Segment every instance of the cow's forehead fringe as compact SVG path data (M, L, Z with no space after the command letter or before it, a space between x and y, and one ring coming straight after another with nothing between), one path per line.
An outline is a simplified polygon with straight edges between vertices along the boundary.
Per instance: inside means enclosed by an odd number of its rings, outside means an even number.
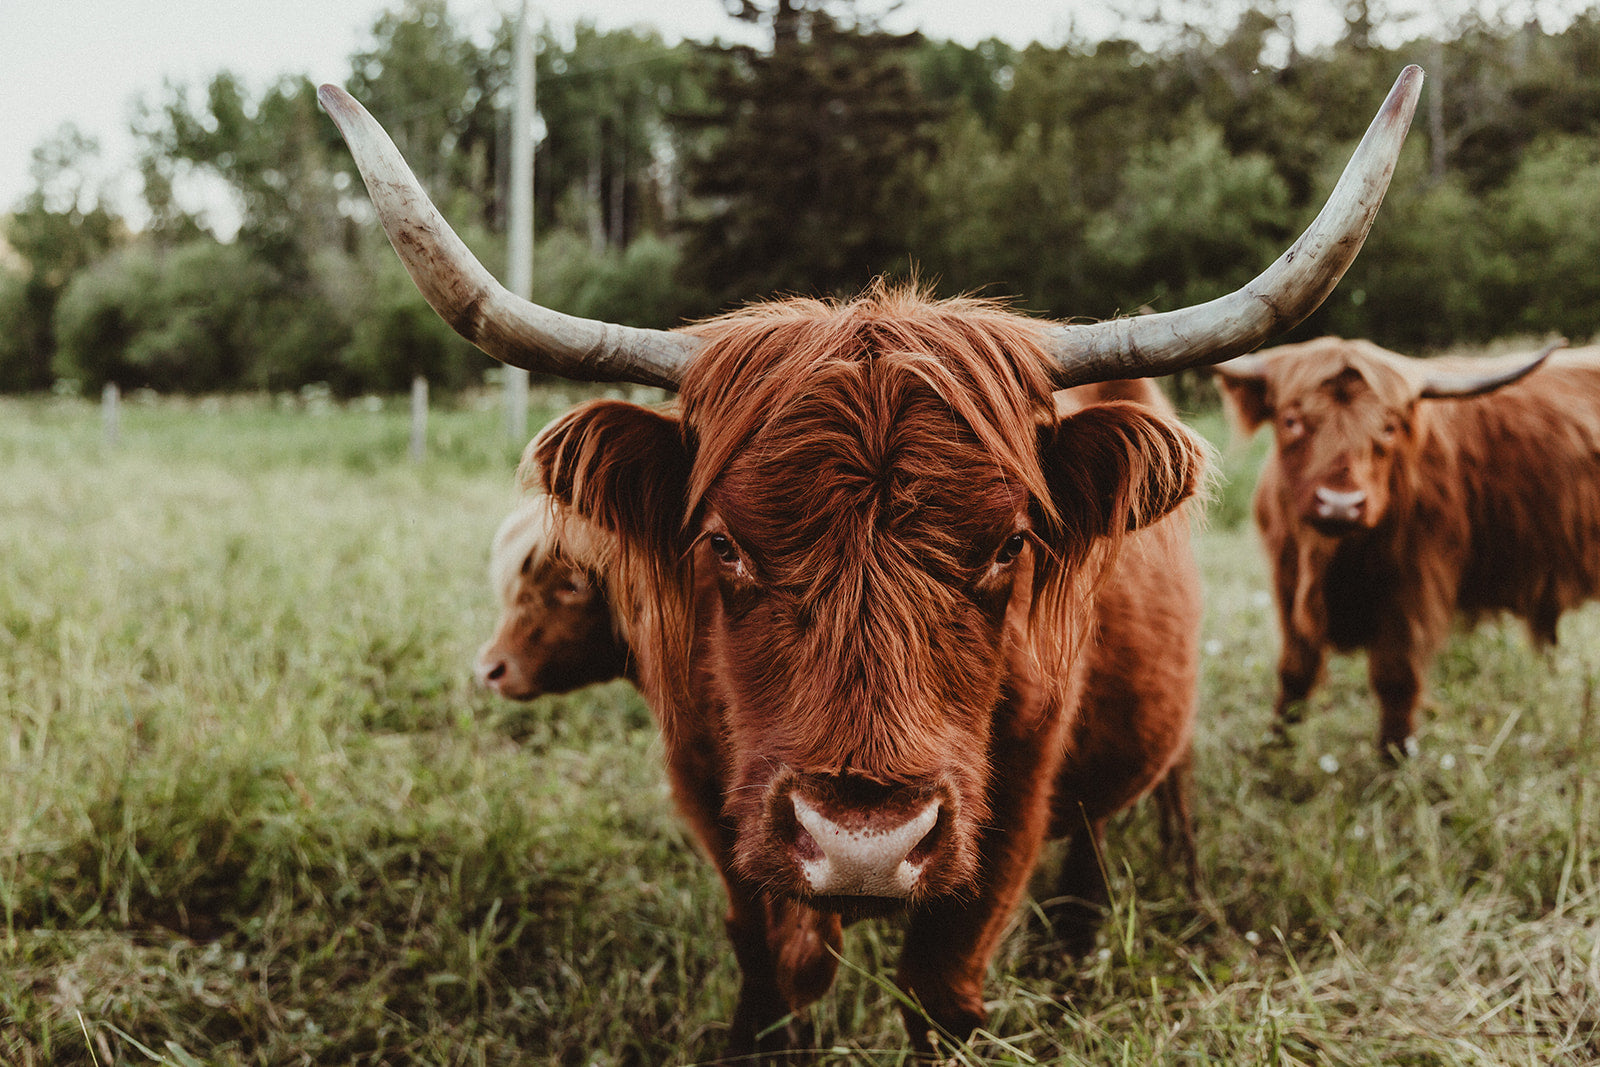
M1323 384L1348 370L1357 373L1381 403L1391 408L1401 408L1415 397L1414 390L1404 365L1406 357L1388 351L1368 342L1324 338L1318 340L1279 348L1273 364L1276 400L1278 404L1289 403L1318 391Z
M852 301L836 303L802 298L765 302L695 326L694 331L707 341L686 375L681 393L686 430L697 452L690 494L690 512L748 443L770 429L773 433L821 392L852 390L861 396L888 396L895 390L863 388L861 377L893 378L938 399L952 417L949 425L964 427L993 459L1003 477L1020 482L1037 497L1045 491L1037 461L1035 429L1041 419L1054 418L1049 359L1041 344L1041 326L995 302L973 298L934 300L914 288L877 285Z

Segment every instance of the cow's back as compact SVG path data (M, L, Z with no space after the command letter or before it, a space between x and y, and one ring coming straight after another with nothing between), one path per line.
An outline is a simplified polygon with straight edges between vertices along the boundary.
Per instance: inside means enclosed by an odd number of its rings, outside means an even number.
M1460 579L1458 608L1471 616L1505 609L1527 620L1536 638L1553 642L1559 615L1600 593L1600 347L1557 353L1539 372L1487 396L1454 402L1435 400L1435 448L1446 453L1457 473L1470 547ZM1442 494L1442 486L1419 486L1419 499L1425 502Z

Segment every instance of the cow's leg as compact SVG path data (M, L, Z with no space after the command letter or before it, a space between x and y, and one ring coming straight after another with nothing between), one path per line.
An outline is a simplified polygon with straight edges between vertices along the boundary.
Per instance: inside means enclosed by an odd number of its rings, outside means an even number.
M1182 863L1185 873L1186 883L1191 896L1199 896L1200 876L1193 826L1192 803L1193 773L1193 749L1189 745L1152 792L1158 815L1158 828L1165 859L1169 864Z
M752 1057L762 1053L779 1052L792 1046L792 1039L798 1035L789 1033L789 1027L778 1025L790 1011L779 984L777 970L768 939L768 912L766 903L758 894L729 883L730 906L725 923L741 974L740 992L732 1020L726 1051L730 1057Z
M842 939L840 919L791 902L768 900L742 883L729 881L730 909L725 922L741 972L740 994L731 1025L727 1051L731 1057L769 1055L806 1046L810 1041L809 1026L798 1014L824 993L833 980Z
M1279 689L1274 709L1276 728L1281 729L1299 722L1304 718L1306 698L1321 678L1325 658L1323 646L1285 626L1278 670L1279 676Z
M1008 911L998 916L992 899L934 906L916 914L907 932L898 975L899 983L922 1010L901 1009L912 1044L926 1053L934 1050L934 1028L962 1041L986 1021L981 988L987 963L1004 931L1005 922L995 922L997 917L1009 918Z
M685 735L669 748L668 763L673 788L680 810L721 874L730 905L724 922L741 971L741 985L728 1040L728 1052L735 1057L776 1053L805 1045L804 1027L796 1022L778 1026L788 1015L802 1011L828 988L835 973L842 936L839 919L796 904L772 901L737 873L734 865L735 829L719 816L724 790L713 740Z
M1057 877L1053 900L1044 910L1065 953L1074 958L1086 956L1093 948L1097 931L1102 922L1110 900L1102 850L1106 820L1102 818L1077 825L1067 836L1068 845Z
M1050 787L1059 768L1062 725L1057 723L1054 729L1021 732L1017 737L998 739L992 758L997 769L988 826L979 843L981 880L970 898L937 900L915 911L906 932L897 980L928 1017L909 1007L902 1012L913 1042L924 1051L932 1051L927 1019L958 1040L964 1040L985 1021L982 986L987 966L1006 931L1035 864L1050 822Z
M1380 728L1378 741L1381 752L1393 755L1409 755L1414 725L1414 715L1422 694L1422 658L1415 649L1386 642L1374 647L1369 653L1369 679L1380 704Z
M769 904L768 943L774 958L779 990L791 1011L801 1011L822 996L832 984L837 970L842 944L842 924L838 914L824 914L804 905L790 901L774 901Z
M1275 580L1282 646L1279 663L1279 689L1274 709L1275 729L1280 732L1303 719L1308 695L1321 678L1324 662L1327 612L1322 582L1334 547L1333 543L1318 537L1303 537L1299 541L1288 540L1281 546L1275 566Z

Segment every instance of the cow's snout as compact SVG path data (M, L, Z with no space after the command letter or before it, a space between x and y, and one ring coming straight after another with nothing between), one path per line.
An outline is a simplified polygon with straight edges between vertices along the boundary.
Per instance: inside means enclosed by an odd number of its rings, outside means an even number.
M501 696L511 699L522 699L530 688L529 681L518 663L501 649L491 643L480 650L475 665L475 673L478 683Z
M897 900L909 899L920 886L927 868L934 861L940 836L940 815L947 810L939 796L908 792L895 794L873 803L839 803L833 798L796 789L787 794L794 821L784 820L788 849L806 888L815 895L837 897L873 897Z
M1365 520L1368 496L1364 490L1338 491L1322 485L1315 489L1311 518L1324 522L1340 524L1360 524Z

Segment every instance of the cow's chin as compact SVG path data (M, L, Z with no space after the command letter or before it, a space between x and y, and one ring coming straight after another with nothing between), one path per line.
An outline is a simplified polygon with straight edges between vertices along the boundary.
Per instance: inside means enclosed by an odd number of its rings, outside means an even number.
M894 918L920 903L910 898L893 898L877 896L830 895L811 895L797 898L797 902L819 911L837 914L845 924L871 919Z
M1306 516L1301 520L1306 527L1322 537L1338 540L1347 538L1366 532L1372 528L1370 523L1360 520L1350 520L1336 519L1314 516Z

